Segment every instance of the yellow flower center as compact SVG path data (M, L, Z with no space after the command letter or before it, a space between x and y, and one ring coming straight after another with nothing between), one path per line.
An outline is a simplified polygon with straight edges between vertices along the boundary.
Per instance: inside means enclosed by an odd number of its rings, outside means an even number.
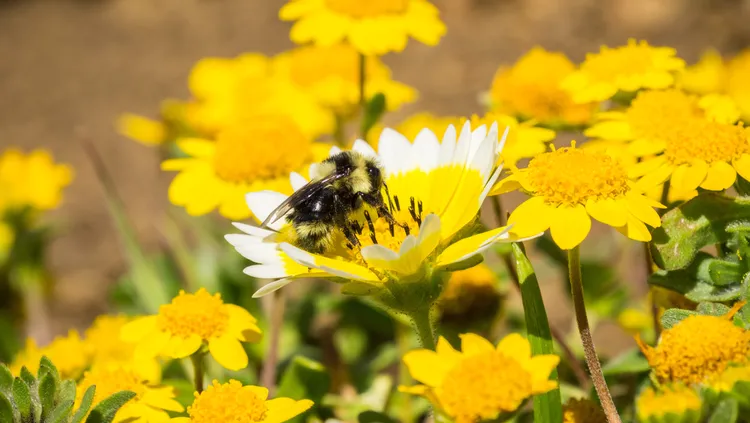
M115 393L122 391L133 391L136 395L136 399L141 398L147 389L142 378L137 372L130 368L118 366L103 367L95 368L90 371L86 372L77 392L77 401L80 402L86 389L90 386L95 385L96 387L94 402L95 404Z
M401 14L407 10L410 0L381 0L373 1L351 0L325 0L325 3L328 8L336 12L350 16L350 17L359 19L394 14Z
M697 159L708 163L720 161L729 162L746 153L750 153L750 144L748 140L748 134L742 126L725 124L703 120L698 120L690 122L674 131L667 139L665 154L666 158L675 165L689 163Z
M601 408L597 404L590 400L586 399L578 399L574 398L567 401L564 407L563 423L606 423L607 421L606 416Z
M193 423L207 423L222 422L245 423L260 422L265 419L267 408L265 401L254 392L235 380L231 380L225 384L220 384L216 381L200 394L196 393L194 403L187 409Z
M532 392L531 375L516 361L497 351L492 351L470 356L465 358L449 372L440 388L440 401L447 412L455 418L456 423L473 423L485 420L495 419L500 413L515 411Z
M688 317L670 329L664 331L660 342L656 348L646 350L647 357L657 376L660 381L680 381L688 384L701 382L706 378L720 373L725 370L730 363L746 363L750 354L750 333L736 326L729 320L721 317L696 315Z
M229 315L219 294L211 295L202 287L194 294L188 294L183 291L169 303L161 306L158 315L158 325L161 330L169 332L174 335L182 337L187 337L191 335L197 335L206 340L223 334L229 325Z
M270 179L288 176L290 172L297 170L309 160L311 142L289 118L277 116L267 116L252 119L218 134L216 141L213 165L216 175L227 182L248 184L261 179Z
M637 400L637 409L638 415L642 421L647 421L649 417L661 417L671 413L680 416L691 410L699 410L701 407L701 400L697 393L692 389L683 385L674 385L670 386L666 386L660 391L656 391L650 387L643 391Z
M373 209L369 208L352 220L353 231L359 241L361 247L378 244L395 251L399 251L400 247L406 236L411 235L417 236L423 219L430 211L424 209L422 201L415 197L410 197L406 200L398 196L392 196L393 208L391 213L397 224L390 224L386 218L378 215ZM352 245L347 243L346 247L351 250L355 250ZM385 198L386 206L389 199Z
M654 57L654 49L644 41L637 43L632 39L627 45L615 48L602 47L599 53L589 53L580 68L595 81L603 81L612 82L622 75L635 75L648 72L655 68Z
M621 164L606 154L590 150L576 149L574 143L572 148L564 148L539 155L531 160L526 170L526 177L535 194L544 197L549 204L556 205L568 205L585 204L588 199L615 198L624 194L629 190L627 172Z
M676 128L682 126L686 120L699 118L702 114L694 98L678 90L665 90L663 91L643 91L635 98L626 112L627 120L631 127L635 137L642 138L648 137L653 138L661 138L670 133Z

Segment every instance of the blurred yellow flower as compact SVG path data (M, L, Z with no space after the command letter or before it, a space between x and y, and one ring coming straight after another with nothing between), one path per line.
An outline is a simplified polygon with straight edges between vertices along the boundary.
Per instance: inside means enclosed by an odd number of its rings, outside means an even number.
M350 0L291 0L280 9L279 15L282 20L295 21L290 34L291 40L299 44L311 43L322 46L328 46L346 41L362 54L369 56L403 51L410 37L430 46L437 45L440 39L446 32L446 27L439 17L438 9L426 0L384 0L372 1Z
M750 123L750 78L747 77L750 72L750 49L746 49L727 62L726 67L727 71L725 80L726 84L725 93L731 97L736 102L740 109L742 119Z
M18 353L9 367L11 371L14 375L19 375L21 368L25 366L31 373L36 374L39 369L40 361L43 356L47 357L54 363L62 379L77 379L90 364L86 351L86 346L78 332L74 330L70 330L66 336L61 336L57 337L49 344L40 348L32 338L27 339L25 348Z
M215 379L211 386L207 387L202 393L195 393L195 399L192 405L188 407L188 413L190 417L180 417L172 419L172 423L281 423L289 420L305 412L314 405L312 401L305 399L299 401L283 397L268 400L268 389L258 386L244 386L236 380L231 380L227 383L221 384Z
M242 54L235 58L204 58L195 65L189 77L189 87L195 99L185 106L185 118L191 126L201 133L210 137L226 129L244 125L260 116L279 115L287 117L308 137L312 139L323 134L332 133L334 126L334 118L332 113L320 105L312 95L303 91L288 78L274 73L271 64L271 59L260 54Z
M711 390L721 392L731 392L736 388L738 384L750 386L750 364L746 364L741 366L731 366L719 374L708 380L706 384Z
M467 314L482 316L497 308L500 296L497 286L498 277L487 264L482 263L468 269L452 272L438 301L439 307L444 317L459 316Z
M599 53L589 53L578 69L566 77L561 83L561 87L570 93L576 103L587 103L607 100L620 91L627 92L633 92L643 88L660 89L672 86L675 82L675 74L684 69L685 65L684 61L676 56L676 49L669 47L652 47L645 41L637 41L631 38L626 45L614 48L602 46Z
M547 392L557 387L557 382L549 380L549 376L559 362L559 357L552 355L542 355L532 356L529 342L519 334L511 334L502 339L496 347L486 339L474 334L463 334L461 338L461 351L456 351L442 336L438 341L436 351L422 349L409 352L402 358L412 377L423 384L409 387L401 386L400 391L426 397L441 412L452 418L457 423L470 423L500 419L517 410L526 400L534 395Z
M601 407L593 401L585 398L571 398L564 404L563 411L563 423L606 423L607 419Z
M738 303L728 314L722 317L698 315L689 316L672 327L663 331L659 344L655 347L647 346L637 338L639 345L650 364L659 382L680 382L688 384L699 383L721 373L731 364L744 364L750 360L750 332L734 325L730 319L743 303Z
M330 146L313 142L288 117L268 115L249 119L242 125L225 129L216 136L216 141L193 138L184 138L177 141L177 145L188 157L165 160L161 168L166 171L178 171L170 186L168 193L170 201L175 205L183 206L189 215L202 215L217 209L224 216L231 219L243 219L250 217L251 213L245 202L245 194L252 191L269 190L291 193L291 186L288 180L289 173L295 171L304 172L308 165L325 157Z
M707 50L701 57L698 63L694 65L686 67L685 71L679 75L679 87L691 93L706 94L722 92L726 76L723 57L716 50Z
M490 91L491 110L525 119L532 119L547 125L557 125L568 124L577 125L587 123L598 105L596 103L582 104L574 103L570 94L560 88L561 81L575 70L575 66L563 53L549 52L541 47L534 47L523 56L510 68L502 67L495 74Z
M297 48L274 57L272 64L274 72L290 80L302 90L310 93L323 105L332 109L340 116L348 116L356 112L359 105L359 90L360 56L354 48L347 44L338 44L325 47L310 45ZM366 61L365 74L365 96L367 100L378 93L385 94L387 110L396 110L404 104L415 100L417 93L415 89L391 79L391 70L377 57L368 57Z
M643 195L643 188L629 180L624 166L609 155L597 151L575 148L574 141L571 148L563 148L534 157L525 169L516 170L509 176L498 183L490 194L496 195L518 189L526 192L532 197L514 209L508 220L509 225L514 225L510 231L523 238L550 229L553 240L562 249L571 249L579 245L587 236L591 227L591 217L616 229L631 239L648 242L652 237L645 224L658 228L662 222L653 207L664 207Z
M160 380L161 374L161 367L158 361L152 357L135 357L136 344L122 340L121 335L122 328L134 318L121 315L102 315L97 317L93 323L84 333L84 341L87 353L93 366L114 364L125 365L131 365L139 369L145 380L156 382Z
M76 406L81 403L85 391L91 386L95 386L94 405L113 394L124 390L133 392L137 395L116 412L113 423L130 422L135 421L145 423L167 423L171 420L167 411L180 412L184 411L184 407L175 400L175 394L172 387L166 386L151 385L142 373L133 367L120 364L111 363L96 365L86 372L77 387Z
M13 245L15 240L15 233L12 227L5 222L0 219L0 267L8 256Z
M697 64L687 68L681 80L682 87L686 90L700 94L724 94L730 97L738 105L742 119L746 122L750 122L750 82L747 77L750 72L750 49L745 49L733 57L727 60L722 59L720 54L712 50L705 53Z
M664 385L658 390L651 387L645 388L636 400L636 408L639 421L646 422L697 422L700 417L702 404L701 399L697 392L693 388L680 384Z
M188 294L183 291L168 304L161 306L157 315L141 317L122 327L122 338L127 342L134 342L138 344L136 351L136 356L151 357L161 356L180 358L186 357L206 347L219 364L230 370L237 370L247 367L248 357L240 342L257 342L262 334L256 323L256 319L246 310L236 305L224 303L219 294L211 295L203 287L194 294Z
M118 117L116 126L119 133L129 138L146 145L156 145L161 144L167 140L168 134L168 130L166 124L161 121L150 119L136 114L125 113Z
M73 180L73 170L70 166L63 164L56 164L48 151L43 149L37 149L27 155L16 149L7 149L0 156L0 210L7 209L20 209L27 207L39 210L49 210L57 207L62 200L62 190Z

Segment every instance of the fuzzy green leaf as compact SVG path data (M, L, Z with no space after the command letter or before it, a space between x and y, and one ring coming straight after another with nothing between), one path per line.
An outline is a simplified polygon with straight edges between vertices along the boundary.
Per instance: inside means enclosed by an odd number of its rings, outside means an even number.
M528 337L533 355L554 354L554 348L546 312L535 272L530 262L518 244L514 242L512 250L521 287L521 292ZM533 400L534 416L534 421L542 423L559 423L562 419L562 410L560 390L557 388L546 393L535 396ZM550 375L550 380L557 380L558 376L556 368Z
M673 308L665 311L661 318L661 324L664 329L669 329L687 317L693 315L698 314L694 311Z
M13 407L11 403L5 395L4 393L0 393L0 422L14 422L14 418Z
M95 385L93 385L88 387L84 394L79 407L76 411L72 418L71 423L80 423L88 413L92 405L95 394Z
M745 272L743 266L739 263L716 259L716 260L710 262L708 271L709 273L710 280L714 285L721 286L725 285L736 284L740 282Z
M118 410L126 403L136 395L134 392L128 391L120 391L99 402L95 408L91 412L86 420L86 423L111 423L113 420Z
M739 409L737 400L733 398L726 398L717 404L708 421L708 423L734 423L738 421Z
M703 282L697 282L693 288L684 294L687 299L696 302L720 302L736 300L742 295L742 288L739 284L728 286L716 286Z
M652 253L655 263L660 267L667 270L684 268L689 265L704 246L726 242L732 234L727 231L727 227L739 221L750 221L750 198L744 197L734 198L712 193L703 193L698 196L668 212L662 218L662 226L654 230L653 234Z
M60 383L58 389L59 393L57 398L58 402L75 401L76 395L76 386L74 381L70 380L65 380Z
M31 394L28 385L19 377L15 377L12 387L13 398L16 406L21 416L22 420L27 421L31 419L32 405Z
M57 385L54 376L48 373L45 373L39 382L38 389L38 394L42 409L42 420L45 420L54 407Z
M74 404L73 400L61 401L55 408L54 408L45 422L46 423L67 423Z
M327 393L330 382L330 378L325 367L321 364L304 356L296 355L291 361L283 375L280 382L277 393L277 397L287 397L298 400L305 399L311 399L316 405L321 403L323 396ZM303 415L295 418L289 421L296 422L300 422L304 421Z
M11 372L8 367L4 364L0 363L0 393L10 393L14 378Z
M714 316L724 316L730 311L730 307L720 303L706 302L702 302L698 304L696 309L697 313L701 315Z
M379 121L386 109L386 97L381 93L377 93L370 99L365 108L365 112L361 124L361 137L365 138L374 125Z

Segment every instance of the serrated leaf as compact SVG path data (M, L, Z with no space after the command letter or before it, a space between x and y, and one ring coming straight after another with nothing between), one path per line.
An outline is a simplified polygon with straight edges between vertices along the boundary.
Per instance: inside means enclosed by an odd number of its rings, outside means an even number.
M652 255L656 264L663 269L670 270L684 268L689 265L704 246L725 242L729 239L731 234L727 230L728 226L739 221L750 221L750 198L731 198L723 195L712 193L703 193L696 197L668 212L662 218L662 226L653 231Z
M726 398L717 404L710 417L707 423L733 423L737 422L739 414L739 409L737 400L733 398Z
M31 395L28 385L19 377L15 377L12 387L13 398L15 405L24 421L29 420L31 417L32 408Z
M554 354L554 348L546 312L535 272L530 262L518 244L513 242L512 251L521 288L521 292L528 337L533 355L539 355ZM545 393L535 396L533 400L534 416L534 421L542 423L558 423L562 421L562 407L559 387ZM555 382L558 378L556 368L551 374L549 379Z
M88 387L84 394L82 398L81 403L72 418L71 423L80 423L85 418L91 407L95 394L95 385L93 385Z
M0 363L0 393L5 393L10 392L13 382L14 378L11 372L8 367L4 364Z
M665 311L661 318L661 324L664 329L669 329L684 319L692 315L697 315L697 312L693 311L673 308Z
M643 355L639 349L634 348L619 355L606 363L602 369L604 376L611 376L623 374L634 374L650 371L650 366L647 359Z
M698 304L696 310L700 315L717 316L724 316L730 311L730 307L723 304L710 302L703 302Z
M111 423L113 420L118 410L126 403L136 395L134 392L128 391L120 391L110 396L98 403L91 412L86 420L86 423Z
M45 420L54 407L57 386L53 375L46 371L39 382L38 389L38 394L42 408L42 420Z
M316 405L320 404L330 385L330 378L325 367L320 363L303 356L297 354L292 360L282 376L277 392L277 397L287 397L298 400L305 399L311 399ZM305 420L302 414L289 421L296 422L301 422Z
M58 404L49 415L45 423L67 423L74 404L73 400L66 400L68 401L63 401Z
M74 381L70 380L65 380L60 383L58 390L59 394L58 395L58 402L75 401L76 395L76 386Z
M14 422L14 418L13 407L11 403L5 395L4 393L0 393L0 422Z

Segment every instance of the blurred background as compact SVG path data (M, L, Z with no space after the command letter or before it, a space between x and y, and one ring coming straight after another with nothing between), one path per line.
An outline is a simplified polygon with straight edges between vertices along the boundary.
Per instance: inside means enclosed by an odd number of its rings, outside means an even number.
M45 217L56 222L57 232L47 258L56 280L46 304L50 312L50 336L66 332L69 327L85 328L97 314L107 312L112 287L128 266L103 195L103 190L81 145L82 139L91 142L101 155L136 230L136 237L148 252L164 248L164 220L168 211L185 214L168 203L166 189L173 174L160 171L157 151L119 136L113 128L117 116L126 111L156 117L162 98L189 98L186 80L192 66L203 56L231 56L254 51L272 55L293 46L288 37L290 24L276 18L283 0L0 0L0 142L3 149L15 145L27 151L39 146L51 149L56 161L72 164L77 175L65 192L62 206ZM596 51L601 44L621 45L630 37L648 40L653 45L675 46L679 55L692 64L709 46L730 55L750 44L750 0L434 0L449 31L436 49L411 42L404 54L384 56L384 61L393 68L393 78L417 88L420 100L385 118L392 123L420 109L440 114L465 115L482 112L478 97L487 90L498 65L510 64L534 45L567 53L575 63L583 59L585 51ZM565 302L553 301L563 293L559 273L542 262L538 270L553 326L569 328L570 313ZM632 294L646 292L641 252L636 246L632 255L608 258L617 263L621 281L631 281ZM596 335L614 340L600 345L605 354L633 341L614 325L601 325ZM222 220L227 232L232 232L227 220ZM227 244L225 254L235 254Z

